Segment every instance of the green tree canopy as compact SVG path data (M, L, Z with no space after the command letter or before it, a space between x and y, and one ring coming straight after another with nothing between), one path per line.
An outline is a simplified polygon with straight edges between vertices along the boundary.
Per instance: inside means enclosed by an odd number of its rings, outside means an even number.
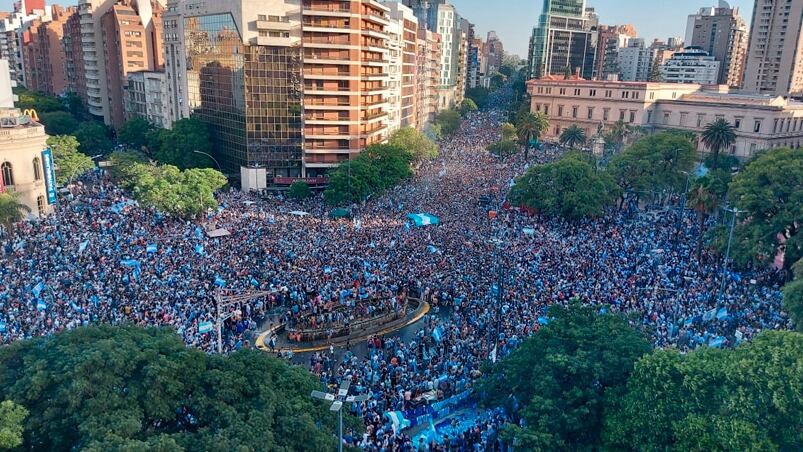
M734 144L736 140L735 127L722 117L711 123L707 124L700 136L703 144L711 151L712 157L712 169L718 169L718 160L720 152L728 148Z
M466 116L468 113L477 111L479 108L477 104L470 98L465 98L460 105L459 111L462 116Z
M175 122L172 129L161 130L159 134L159 149L153 151L153 155L158 162L176 166L182 169L191 168L206 168L215 166L214 161L207 156L194 151L212 154L213 150L212 137L207 125L196 118L185 118Z
M527 206L549 216L558 216L571 220L578 220L582 218L602 215L607 207L613 204L622 192L607 172L599 172L587 161L575 155L569 155L556 162L532 166L525 175L518 179L511 191L510 198L513 203Z
M78 149L83 153L90 156L100 155L104 155L108 153L112 150L112 142L110 138L110 131L108 127L101 123L96 121L86 121L80 124L74 135L80 144Z
M785 263L787 268L803 257L803 234L799 233L803 216L803 152L786 148L776 148L762 153L748 164L740 173L735 176L729 187L728 198L736 207L745 212L739 215L740 220L734 232L733 249L734 260L741 265L751 263L765 264L773 260L780 245L779 234L785 238Z
M228 356L211 356L185 345L172 329L160 328L93 326L68 331L49 337L16 342L0 349L0 399L13 400L31 412L25 423L23 448L29 450L158 450L181 451L217 450L250 451L334 450L337 441L334 437L336 419L324 404L314 402L308 394L319 387L313 376L305 370L255 350L240 351ZM346 413L343 421L356 427L357 421Z
M118 137L119 141L131 149L140 150L149 144L148 139L151 133L156 130L156 127L146 119L139 117L135 117L125 122L118 132Z
M803 332L803 278L799 278L786 284L783 288L783 305L790 317L794 321L798 331Z
M466 91L466 97L474 101L476 105L480 108L482 108L486 106L489 100L490 90L484 87L474 87L476 88L471 88Z
M641 138L631 145L624 151L615 155L611 160L609 166L609 171L614 177L621 188L638 192L669 190L682 192L685 186L688 173L692 171L696 157L696 152L693 144L686 135L670 132L662 132Z
M803 445L803 432L800 428L803 410L803 335L798 333L774 331L764 333L734 349L723 350L703 348L684 355L672 350L659 350L643 358L637 363L624 391L606 417L604 438L607 450L674 451L704 450L709 451L743 451L800 450Z
M508 140L513 140L517 138L518 134L516 126L507 122L502 124L500 131L503 140L507 141Z
M24 204L19 201L19 194L15 192L2 192L0 195L0 225L9 235L13 235L15 231L14 225L19 222L25 219L31 211L30 207Z
M586 135L584 130L576 125L574 124L563 130L559 138L560 143L565 146L567 146L572 149L576 149L576 148L585 144L586 142Z
M519 143L526 151L532 146L531 142L539 140L542 135L549 127L549 121L547 116L541 112L532 113L528 111L521 111L517 118L517 123L515 127Z
M450 135L458 130L461 124L461 118L459 112L452 110L443 110L436 115L435 121L440 127L441 134L445 136Z
M0 402L0 450L9 449L14 449L22 444L23 423L29 412L23 407L9 400Z
M44 112L39 114L40 120L39 122L45 126L45 132L49 135L69 135L75 133L79 127L79 123L74 116L67 112L63 111L54 111L52 112Z
M116 151L109 155L109 159L110 167L107 169L115 180L116 183L126 189L132 189L135 181L134 168L134 164L143 164L148 163L148 159L142 152L129 150L127 151Z
M228 183L226 177L218 171L210 168L196 168L183 170L171 165L153 165L136 163L128 170L132 178L132 189L135 199L144 206L153 208L165 214L185 218L195 218L204 214L210 209L215 210L218 205L213 193Z
M22 87L18 87L13 89L14 94L18 95L18 99L15 103L16 108L23 110L30 109L37 111L40 116L43 113L58 111L64 111L66 106L56 97L41 93L32 91Z
M395 186L412 175L411 163L412 159L411 155L406 149L388 144L379 144L367 147L356 159L342 164L332 173L327 190L323 193L325 200L332 205L342 205L361 201Z
M413 161L418 163L431 160L437 158L439 151L438 145L423 133L411 127L407 127L399 130L392 134L388 140L389 145L403 149L409 153Z
M516 154L519 150L518 146L514 141L508 140L505 140L493 143L487 147L487 150L494 155L498 157L505 158Z
M300 200L306 199L312 194L311 190L309 186L306 182L302 181L294 181L290 186L288 190L288 196L293 199Z
M520 406L519 412L526 422L525 428L509 425L503 435L509 440L514 436L523 450L597 450L600 446L604 415L610 399L623 389L636 361L650 351L650 346L642 334L630 327L626 319L614 314L599 315L595 308L573 305L568 308L556 306L550 310L551 320L509 357L491 367L481 381L478 391L486 403L495 406L504 406L513 413L516 403Z
M79 143L75 137L67 135L61 135L59 136L52 136L47 139L47 143L53 154L56 179L57 184L64 185L68 183L74 179L95 168L95 162L88 156L78 151Z

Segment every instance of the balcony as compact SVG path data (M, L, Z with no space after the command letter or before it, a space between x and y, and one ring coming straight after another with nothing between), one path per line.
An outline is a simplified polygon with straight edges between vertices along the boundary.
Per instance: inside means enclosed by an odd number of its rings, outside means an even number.
M339 5L333 4L328 4L316 5L306 4L302 6L303 15L317 16L340 17L351 17L351 12L349 8L344 8Z

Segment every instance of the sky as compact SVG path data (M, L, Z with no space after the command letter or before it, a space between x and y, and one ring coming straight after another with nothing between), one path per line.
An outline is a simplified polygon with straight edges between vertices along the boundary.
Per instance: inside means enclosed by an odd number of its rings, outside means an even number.
M613 25L628 23L634 24L639 35L649 42L654 38L666 39L671 36L684 37L687 16L698 11L700 7L716 5L718 0L588 0L588 5L595 8L602 24ZM500 37L507 51L525 58L532 28L536 23L544 0L450 0L457 8L460 14L476 25L477 32L484 38L489 30L495 30ZM739 7L742 17L749 23L751 17L754 0L729 0L732 7ZM0 11L8 11L12 9L13 0L0 0ZM51 0L47 3L76 4L76 0Z
M687 16L696 12L702 7L716 5L718 0L588 0L587 5L595 8L602 24L613 25L631 23L635 26L639 36L650 42L655 38L665 39L670 36L685 37ZM487 32L491 30L496 31L502 41L506 51L526 58L530 34L541 12L544 0L450 0L456 7L460 14L474 24L476 32L485 39ZM750 24L754 0L730 0L731 7L739 7L741 16Z

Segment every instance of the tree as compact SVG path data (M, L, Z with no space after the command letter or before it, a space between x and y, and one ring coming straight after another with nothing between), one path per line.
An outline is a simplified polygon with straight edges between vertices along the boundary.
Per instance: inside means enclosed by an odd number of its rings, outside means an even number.
M359 158L368 160L377 170L379 178L377 187L378 191L383 191L391 188L397 185L402 181L412 176L412 172L411 165L412 159L411 155L402 148L386 144L376 144L367 147L360 156Z
M657 83L663 82L664 80L660 65L658 59L656 58L651 65L648 81L652 82Z
M716 167L721 170L730 172L732 168L740 169L742 165L742 162L736 156L728 154L716 156L717 160ZM715 159L713 153L705 156L703 163L708 168L713 168L715 165L714 161Z
M79 122L69 113L64 111L54 111L52 112L44 112L39 115L40 121L45 127L45 132L49 135L69 135L75 133L79 126Z
M139 117L135 117L125 122L118 132L118 137L119 141L131 149L140 150L149 144L148 139L151 133L156 130L156 127L146 119Z
M571 66L567 65L564 70L564 80L570 80L572 77L573 76Z
M501 128L501 132L502 140L505 141L513 140L517 138L518 134L516 126L507 122L502 124Z
M470 98L466 98L461 102L459 110L461 116L466 116L468 113L477 111L478 107L476 103Z
M63 99L63 103L69 113L75 118L79 121L83 121L89 119L88 112L85 105L83 101L77 94L72 92L69 92L64 95Z
M698 181L686 195L688 204L691 209L697 213L699 232L697 239L696 256L698 262L701 262L702 250L702 243L705 230L705 221L708 216L715 212L719 204L716 194L712 192L708 185L703 181Z
M489 99L490 94L490 90L484 87L474 87L476 88L471 88L466 91L466 97L474 101L476 105L480 108L484 108L487 104Z
M320 386L309 372L259 351L243 350L227 356L208 355L199 350L187 347L172 329L103 325L78 328L52 336L16 342L0 349L0 397L14 401L30 410L23 436L25 450L86 450L93 451L122 450L239 450L334 450L337 442L334 436L336 419L325 404L314 402L308 395ZM358 421L346 412L343 423L359 428Z
M572 149L576 149L577 146L581 146L586 143L586 138L585 131L577 125L572 125L562 131L559 140L562 145L567 146Z
M774 259L781 244L785 250L785 263L786 269L803 257L803 236L800 232L803 215L803 152L786 148L776 148L762 153L746 165L740 173L735 176L729 187L728 197L737 208L744 211L734 231L733 250L733 258L740 265L751 263L765 265Z
M441 134L444 136L450 135L458 130L461 124L460 114L453 110L443 110L436 115L435 121L440 127Z
M76 178L95 168L95 163L90 157L78 151L79 143L75 137L66 135L52 136L47 139L47 143L52 152L54 161L56 181L58 185L65 185Z
M179 120L174 123L172 129L165 129L160 131L159 149L152 153L159 162L176 166L182 169L213 167L214 161L204 154L212 154L213 150L212 137L207 125L198 119L193 117Z
M31 212L31 208L26 205L19 202L19 196L17 193L9 192L0 193L0 225L8 234L13 236L14 232L14 225L26 218L27 214Z
M488 369L479 386L478 393L486 404L505 407L509 412L520 415L526 422L523 428L511 423L502 434L508 440L516 439L522 450L598 450L601 440L604 415L610 402L624 387L636 361L650 351L650 346L642 334L632 328L624 317L612 314L599 315L595 308L574 304L567 308L555 305L549 312L549 323L528 339L510 356Z
M505 158L514 155L518 152L518 147L514 141L508 140L504 140L492 144L487 147L487 150L494 155L498 157Z
M607 146L613 147L617 152L620 151L623 146L632 139L635 139L641 135L642 131L640 127L628 124L623 120L618 120L605 135L604 138Z
M609 171L623 190L639 193L648 192L652 193L670 190L681 193L685 187L688 173L693 170L696 154L694 146L687 136L671 132L662 132L655 134L649 135L636 141L624 151L614 155L609 164Z
M359 202L366 199L372 194L378 191L380 185L378 169L367 160L358 158L352 161L342 163L331 175L327 189L324 193L324 197L327 203L331 205L341 205Z
M527 206L549 216L558 216L575 221L583 218L602 215L607 207L613 204L621 192L607 172L596 171L595 166L582 158L571 154L553 163L534 166L516 182L510 193L510 199L514 204Z
M12 90L18 96L18 100L15 102L15 106L22 110L32 109L37 111L40 115L44 113L66 110L61 101L56 97L28 90L24 88L19 87Z
M216 170L208 168L200 169L196 168L183 170L171 165L151 165L134 163L128 171L132 178L132 189L135 199L143 206L153 208L165 214L187 219L196 218L207 213L207 211L216 209L218 205L213 193L227 184L227 179L223 174Z
M791 332L767 331L734 349L724 350L701 348L683 355L675 350L658 350L638 361L627 383L626 389L614 402L606 417L604 438L605 450L626 451L637 449L642 451L693 450L728 451L800 450L803 440L799 422L803 417L803 375L799 370L803 363L803 335Z
M110 154L108 161L110 165L107 169L117 184L127 189L132 189L135 181L135 177L134 164L144 164L148 163L147 157L139 151L130 151L116 151Z
M548 118L544 113L540 112L533 113L526 111L519 115L516 128L520 145L525 149L525 160L528 160L529 150L533 143L539 140L543 132L547 130L549 126L549 122Z
M395 147L401 148L408 152L414 162L419 163L437 158L439 151L438 145L421 132L411 127L405 127L395 132L388 140L388 144Z
M717 170L718 158L721 151L728 148L734 144L736 140L736 135L734 127L728 121L723 118L719 118L713 122L706 125L701 135L701 141L711 152L713 157L712 168Z
M783 287L783 305L789 316L795 323L797 331L803 332L803 278L798 277L796 280L788 283Z
M28 411L23 407L9 400L0 402L0 450L11 449L16 448L22 444L23 422L28 415Z
M293 199L300 200L306 199L312 194L311 190L309 186L306 182L302 181L294 181L290 186L288 190L288 196Z
M96 121L87 121L80 124L74 134L79 143L79 150L83 153L90 156L99 155L104 155L110 152L113 146L110 137L110 132L108 127L101 123Z

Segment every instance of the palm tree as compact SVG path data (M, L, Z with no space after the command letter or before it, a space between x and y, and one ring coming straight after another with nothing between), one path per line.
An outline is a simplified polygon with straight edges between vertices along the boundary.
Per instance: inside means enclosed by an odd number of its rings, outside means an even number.
M0 193L0 224L9 235L13 235L14 229L14 224L25 219L27 213L31 212L30 207L18 201L19 196L15 193Z
M718 207L718 197L707 185L699 184L686 194L689 207L697 212L699 225L699 233L697 242L696 253L697 261L700 262L701 258L703 237L704 233L705 223L707 216L715 212Z
M548 117L544 113L540 112L532 113L528 112L522 114L519 118L517 127L516 128L519 141L519 144L523 146L525 151L525 160L528 160L528 152L532 141L537 141L544 131L548 129L549 125Z
M714 122L707 124L701 135L702 142L710 149L713 156L713 161L712 170L717 169L718 157L721 151L728 148L734 144L736 140L736 135L734 127L727 121L723 118L719 118Z
M575 150L576 146L584 144L586 141L585 131L576 125L572 125L563 131L560 136L560 143Z

